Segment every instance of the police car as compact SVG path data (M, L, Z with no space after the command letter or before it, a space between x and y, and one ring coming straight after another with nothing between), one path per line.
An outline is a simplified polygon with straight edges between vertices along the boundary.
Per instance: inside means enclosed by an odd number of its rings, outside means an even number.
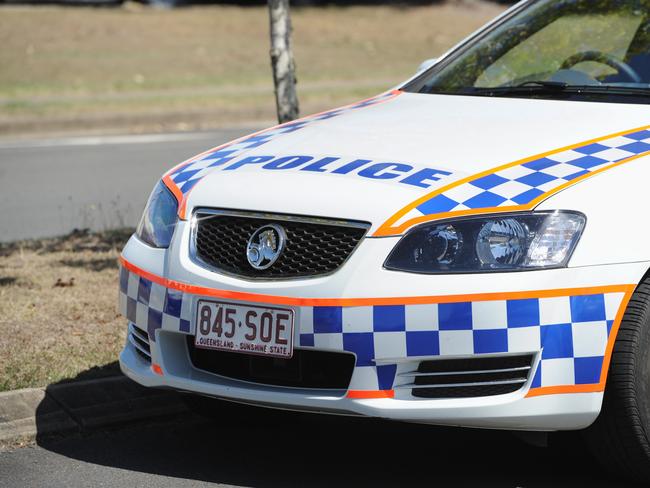
M584 430L594 451L611 466L639 479L650 478L650 228L647 217L650 170L650 1L537 0L521 2L399 87L369 99L258 132L204 152L169 170L152 192L140 225L121 255L120 308L128 320L128 340L119 360L124 373L140 384L195 393L194 406L216 399L295 410L370 416L422 423L530 431Z

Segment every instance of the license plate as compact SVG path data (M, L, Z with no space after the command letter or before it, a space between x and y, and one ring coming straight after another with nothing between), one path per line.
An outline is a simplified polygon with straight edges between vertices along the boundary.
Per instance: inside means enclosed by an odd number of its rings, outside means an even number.
M291 358L293 353L293 342L294 314L293 310L267 307L261 307L205 300L199 300L197 309L195 346L199 348L220 350L285 358Z

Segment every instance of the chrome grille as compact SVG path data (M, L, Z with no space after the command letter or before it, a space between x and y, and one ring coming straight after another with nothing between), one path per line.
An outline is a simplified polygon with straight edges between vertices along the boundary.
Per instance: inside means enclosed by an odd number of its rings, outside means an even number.
M410 389L413 396L432 399L437 398L467 398L499 395L518 391L527 383L535 358L533 354L457 359L424 361L419 363L417 370L398 374L396 389Z
M193 233L192 257L200 264L219 272L251 279L285 279L325 275L336 271L349 257L358 245L371 225L363 222L340 221L307 217L210 210L198 210L195 214ZM280 225L286 233L286 246L279 258L269 268L260 270L252 267L247 259L247 246L249 240L256 230L270 224Z

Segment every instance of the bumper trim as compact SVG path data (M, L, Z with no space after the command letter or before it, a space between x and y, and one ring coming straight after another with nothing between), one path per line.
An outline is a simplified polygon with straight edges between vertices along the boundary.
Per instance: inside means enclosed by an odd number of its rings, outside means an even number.
M610 285L560 289L538 290L457 295L357 298L305 298L252 293L198 286L165 278L144 270L120 256L120 263L126 269L162 286L195 295L254 302L292 306L341 306L345 307L362 306L441 304L464 302L523 299L532 297L539 298L549 298L567 296L590 295L596 293L613 293L620 292L630 295L637 285L632 284Z
M366 399L389 398L394 398L395 391L391 389L392 390L348 390L346 397L352 399Z

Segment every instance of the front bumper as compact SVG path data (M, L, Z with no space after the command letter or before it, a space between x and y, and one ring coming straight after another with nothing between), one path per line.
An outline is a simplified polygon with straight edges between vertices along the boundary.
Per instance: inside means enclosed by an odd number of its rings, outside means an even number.
M417 422L478 427L533 430L581 429L592 423L600 411L611 349L625 305L634 287L649 266L643 263L493 275L423 276L386 271L380 266L396 239L366 239L342 269L329 277L287 282L249 282L219 275L198 266L188 259L189 225L180 223L174 245L168 252L151 248L132 237L123 252L120 307L129 320L148 333L152 364L141 358L130 341L119 358L123 373L145 386L172 388L237 401L290 409L380 417ZM296 310L296 328L294 342L297 347L354 352L357 360L349 389L342 391L301 389L269 386L226 378L193 368L187 351L186 336L194 334L194 308L199 297L215 297L256 305L281 304ZM494 396L430 400L413 396L400 373L416 370L420 361L453 358L505 355L531 352L535 359L530 376L518 391Z
M238 402L292 410L347 415L358 415L429 424L520 430L570 430L583 428L591 424L599 414L603 393L590 393L555 395L526 398L524 392L494 397L446 400L402 400L393 398L356 399L347 397L344 391L342 396L329 396L320 392L293 391L289 388L268 387L228 379L193 369L188 361L183 361L185 341L175 338L180 334L161 332L159 336L162 349L161 360L162 375L153 372L151 366L136 354L132 345L128 344L120 355L120 365L124 374L133 380L147 387L170 388ZM171 361L164 360L169 355Z

